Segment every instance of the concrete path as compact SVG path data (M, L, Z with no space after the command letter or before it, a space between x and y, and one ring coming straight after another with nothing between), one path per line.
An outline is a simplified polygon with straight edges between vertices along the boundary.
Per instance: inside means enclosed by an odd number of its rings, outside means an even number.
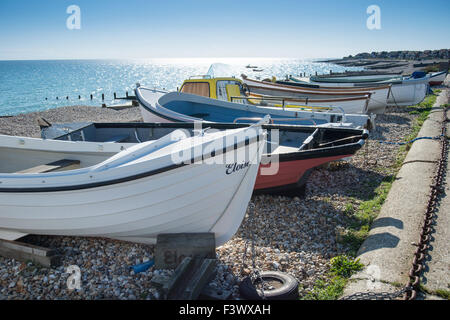
M418 140L412 146L393 184L379 215L372 225L369 235L360 248L357 255L361 262L366 266L364 270L353 276L351 281L344 292L344 296L359 292L395 292L402 288L409 280L408 274L411 267L415 249L414 243L418 242L433 177L435 173L436 163L440 156L440 142L436 140ZM450 192L450 174L447 174L446 195L442 198L433 236L432 248L429 252L431 259L428 263L421 283L427 288L433 291L440 289L449 290L450 268L449 260ZM418 136L436 136L440 134L443 113L441 109L436 108L425 122ZM435 107L449 102L449 88L445 88L437 99Z

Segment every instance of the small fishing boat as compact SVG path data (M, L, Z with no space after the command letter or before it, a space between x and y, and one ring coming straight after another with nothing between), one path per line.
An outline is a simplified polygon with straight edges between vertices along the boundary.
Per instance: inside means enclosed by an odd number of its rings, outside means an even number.
M407 77L403 79L380 82L381 85L388 83L392 84L391 91L388 100L388 105L393 106L408 106L415 105L423 101L425 98L429 88L429 75L428 77L415 79Z
M328 99L315 98L313 99L306 97L282 96L276 96L253 93L250 91L247 95L249 104L269 106L286 109L286 108L310 111L310 110L323 111L340 110L341 112L353 114L369 114L367 110L369 99L368 101L369 96L360 96L348 98L343 97Z
M387 106L408 106L420 103L425 97L427 93L429 84L430 76L420 77L422 78L403 77L399 77L388 80L364 82L360 81L354 82L350 81L354 77L350 76L345 78L349 81L344 81L333 82L331 78L328 78L330 82L321 81L317 82L313 81L313 77L299 80L312 84L319 84L321 88L338 87L363 87L372 86L370 87L391 85L390 93L387 102Z
M242 75L244 84L249 88L250 92L260 94L278 96L285 96L289 97L314 99L316 105L323 105L317 102L318 99L327 100L342 107L346 112L353 113L368 113L383 114L386 108L391 86L392 85L388 84L381 86L358 88L342 87L332 88L321 88L318 84L316 87L304 86L300 83L288 81L282 82L278 81L274 82L260 81L254 80ZM361 98L368 96L368 101L367 103Z
M145 122L191 122L196 121L219 122L252 121L248 118L262 118L266 115L270 115L273 123L287 123L301 125L323 125L365 127L370 128L374 126L375 115L351 114L346 113L343 108L331 105L328 101L318 106L315 102L307 105L294 105L289 108L285 108L293 98L285 97L258 97L246 95L241 81L235 78L217 78L206 77L199 79L190 79L185 81L178 92L170 92L142 87L138 84L135 93L140 106L142 116ZM276 103L283 102L279 107L265 102L272 100Z
M246 68L250 69L254 69L259 68L257 66L253 66L249 64L249 65L246 66Z
M351 75L332 74L328 75L323 75L311 76L310 79L311 82L322 83L339 83L343 84L350 83L350 84L359 83L367 84L367 83L384 81L395 80L401 79L401 75L395 74L373 74Z
M126 146L109 143L62 141L0 135L0 234L7 234L13 239L29 234L105 237L143 243L155 243L157 235L161 233L214 232L217 247L229 240L237 230L245 214L258 171L266 134L259 123L252 126L217 132L203 132L188 138L183 131L176 130L167 135L141 143Z
M441 85L445 80L447 76L447 71L439 71L441 72L437 72L431 73L428 75L430 76L429 83L431 85Z
M265 124L261 127L267 131L267 141L254 187L255 193L279 193L285 195L297 195L303 192L305 184L312 169L320 165L352 156L358 150L363 146L368 136L368 131L363 129L332 128L309 126L300 126ZM98 143L105 149L115 146L116 150L127 148L133 144L159 138L176 130L186 131L186 135L191 136L201 130L214 131L233 130L247 126L249 124L208 123L203 126L199 123L90 123L86 124L53 124L41 129L42 138L69 141L86 141Z

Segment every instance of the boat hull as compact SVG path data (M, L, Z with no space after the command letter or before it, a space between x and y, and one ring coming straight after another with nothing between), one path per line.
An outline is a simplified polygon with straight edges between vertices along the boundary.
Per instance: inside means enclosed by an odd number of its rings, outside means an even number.
M430 75L430 79L429 84L434 86L435 85L440 85L445 81L447 74L446 70L441 72L433 73Z
M340 87L353 87L370 86L391 84L390 92L387 101L387 106L407 106L414 105L421 102L425 97L428 89L428 85L429 78L420 78L418 79L414 79L392 80L381 82L359 83L345 82L347 83L331 82L328 83L324 82L315 82L311 81L311 84Z
M295 83L289 84L288 82L274 83L267 83L248 79L244 79L244 83L255 93L278 96L307 97L312 100L307 101L306 105L325 106L331 102L325 103L317 99L326 99L330 100L335 99L332 104L342 107L346 112L353 113L367 113L382 114L386 111L387 101L390 91L390 85L386 85L377 87L355 88L351 87L323 87L319 83L316 88L309 84L305 84L304 88L301 83ZM368 95L368 101L365 105L361 100L356 98Z
M400 84L394 84L391 89L391 92L388 99L388 105L393 106L408 106L417 104L423 101L426 95L428 88L428 82L412 82L414 81L408 82L404 81Z
M244 83L249 87L251 93L262 95L280 97L288 97L295 98L295 101L290 100L286 100L286 104L296 104L305 106L324 107L339 107L347 113L365 113L369 112L370 98L373 92L344 92L344 90L331 92L315 89L305 89L274 83L269 83L247 79L243 79ZM384 105L382 101L383 99L378 96L379 99L374 99L372 103L372 110L380 108L386 107L386 100L388 91L386 90L384 98Z
M386 110L387 104L387 100L389 96L390 92L390 85L381 86L363 87L335 86L326 86L318 83L314 84L309 83L298 80L291 80L292 81L277 81L279 84L292 86L298 88L303 88L303 90L312 90L316 89L322 92L326 92L331 93L335 92L344 93L349 93L370 94L369 101L367 107L367 113L380 114L384 114ZM291 79L296 79L292 77L291 77Z
M285 109L274 107L264 107L247 104L235 103L188 94L178 92L164 93L155 92L151 89L141 88L136 88L136 95L139 102L141 113L144 121L163 122L225 122L232 123L243 118L248 122L248 118L259 119L269 115L274 123L302 125L335 125L350 126L355 128L360 127L373 127L374 123L374 116L369 116L361 114L349 114L341 113L305 111L299 108L289 108Z
M226 163L221 164L224 154L209 158L210 164L195 162L179 166L175 165L144 173L132 179L119 179L106 185L91 183L81 187L53 189L8 189L3 186L0 190L0 229L25 234L32 234L103 237L150 244L155 243L158 233L213 232L216 238L216 245L219 246L228 241L237 230L245 214L247 205L250 199L258 170L261 152L265 142L263 136L258 137L262 139L253 139L246 145L235 148L242 156L245 152L249 158L248 164L230 173ZM51 179L44 175L37 175L37 179ZM8 181L2 177L2 182Z
M337 75L331 75L311 76L310 78L312 82L323 83L337 83L341 84L354 83L370 83L383 81L387 81L396 79L401 78L401 75L395 74L385 74L363 75L350 75L350 76L335 74Z
M308 159L288 160L286 161L280 160L279 164L278 173L275 175L264 175L260 173L264 170L268 168L268 164L261 164L254 188L256 192L265 193L287 191L287 192L302 188L308 181L304 178L310 170L323 164L335 161L352 156L352 154L342 154L344 155L327 156Z

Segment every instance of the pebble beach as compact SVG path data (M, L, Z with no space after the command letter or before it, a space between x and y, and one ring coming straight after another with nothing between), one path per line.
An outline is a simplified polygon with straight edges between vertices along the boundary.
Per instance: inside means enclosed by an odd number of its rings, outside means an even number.
M316 281L325 277L330 268L329 259L335 256L348 253L353 249L338 240L349 223L349 208L357 208L361 202L365 201L383 181L394 173L399 146L378 143L379 140L392 141L401 141L412 132L411 124L417 116L409 113L408 108L390 108L386 114L376 116L376 129L372 131L366 145L347 161L334 163L314 170L308 180L304 197L289 197L266 195L253 196L247 210L247 214L238 231L231 240L216 250L219 261L216 277L210 285L223 289L230 290L234 299L240 299L238 288L239 281L252 272L253 257L255 266L262 271L278 270L289 273L299 280L301 287L300 296L304 295L311 291ZM151 284L151 280L155 275L170 274L172 270L156 270L152 268L145 272L135 274L129 270L131 266L152 259L155 247L107 239L51 236L27 236L23 241L50 247L62 255L62 265L55 269L44 268L37 265L0 257L0 300L9 299L160 299L158 291ZM0 118L0 134L39 137L40 131L36 119L41 117L52 123L77 122L129 122L142 121L139 109L135 107L118 111L100 107L70 106L45 111ZM81 271L81 289L69 290L67 286L68 274L65 269L71 265L78 265ZM252 240L254 244L254 256L251 250Z

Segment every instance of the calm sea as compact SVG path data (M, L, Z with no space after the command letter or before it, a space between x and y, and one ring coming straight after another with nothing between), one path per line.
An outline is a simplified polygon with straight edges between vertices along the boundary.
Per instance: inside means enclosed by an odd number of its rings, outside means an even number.
M127 90L131 96L137 82L145 86L169 90L174 90L181 85L183 81L191 76L207 74L211 66L215 76L228 76L233 75L239 78L242 72L252 78L265 78L274 76L278 78L283 78L288 74L297 75L306 72L307 74L337 72L344 71L343 67L333 64L294 59L228 58L226 59L159 59L126 61L120 60L50 60L28 61L0 61L0 116L39 111L70 105L84 105L101 106L102 102L101 95L105 94L105 104L116 104L122 102L112 99L115 91L118 97L124 97ZM245 66L250 64L263 71L259 72ZM344 69L358 70L358 68L347 68ZM89 100L92 93L94 100Z

